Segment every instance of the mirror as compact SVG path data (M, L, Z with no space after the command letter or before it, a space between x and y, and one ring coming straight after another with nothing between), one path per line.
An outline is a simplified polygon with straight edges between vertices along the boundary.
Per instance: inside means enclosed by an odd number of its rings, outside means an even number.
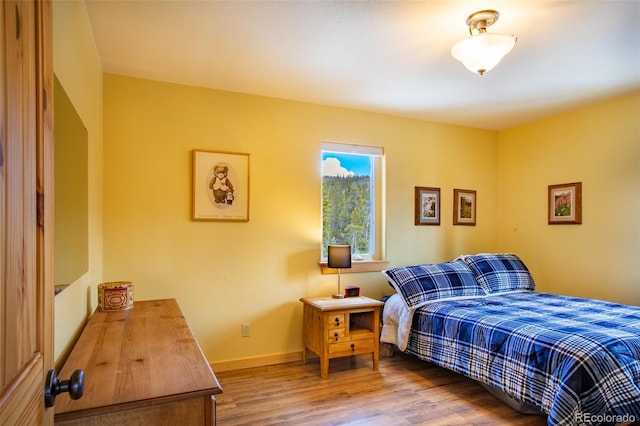
M56 76L54 76L54 230L54 282L57 294L88 271L88 131Z

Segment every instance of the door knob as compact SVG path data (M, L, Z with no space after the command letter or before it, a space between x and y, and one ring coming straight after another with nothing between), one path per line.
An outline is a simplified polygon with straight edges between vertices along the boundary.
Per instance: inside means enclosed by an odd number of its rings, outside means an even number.
M71 399L76 400L82 397L84 388L84 370L75 370L72 374L69 380L59 380L55 371L56 370L49 370L45 383L45 407L51 407L54 405L56 396L63 392L68 392Z

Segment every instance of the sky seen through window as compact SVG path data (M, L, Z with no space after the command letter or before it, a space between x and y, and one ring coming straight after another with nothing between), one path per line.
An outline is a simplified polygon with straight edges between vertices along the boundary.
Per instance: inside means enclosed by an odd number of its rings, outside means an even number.
M369 156L363 155L342 154L327 152L323 152L322 157L322 176L366 176L370 175L371 165L371 160Z

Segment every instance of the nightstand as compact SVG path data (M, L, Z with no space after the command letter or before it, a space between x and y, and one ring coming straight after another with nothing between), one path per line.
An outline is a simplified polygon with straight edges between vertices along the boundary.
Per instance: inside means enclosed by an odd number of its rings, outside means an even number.
M304 344L303 361L306 362L309 349L320 357L321 377L325 379L328 375L329 359L362 354L372 353L373 369L378 370L379 356L380 310L384 302L361 296L338 299L329 297L321 298L300 298L303 305L303 340Z

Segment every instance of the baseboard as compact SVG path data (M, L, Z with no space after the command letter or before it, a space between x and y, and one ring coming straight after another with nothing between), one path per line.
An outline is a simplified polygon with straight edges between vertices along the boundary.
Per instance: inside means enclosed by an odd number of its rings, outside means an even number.
M214 372L235 370L285 363L298 361L302 361L302 351L296 352L278 354L256 357L233 360L229 361L213 362L209 363Z

